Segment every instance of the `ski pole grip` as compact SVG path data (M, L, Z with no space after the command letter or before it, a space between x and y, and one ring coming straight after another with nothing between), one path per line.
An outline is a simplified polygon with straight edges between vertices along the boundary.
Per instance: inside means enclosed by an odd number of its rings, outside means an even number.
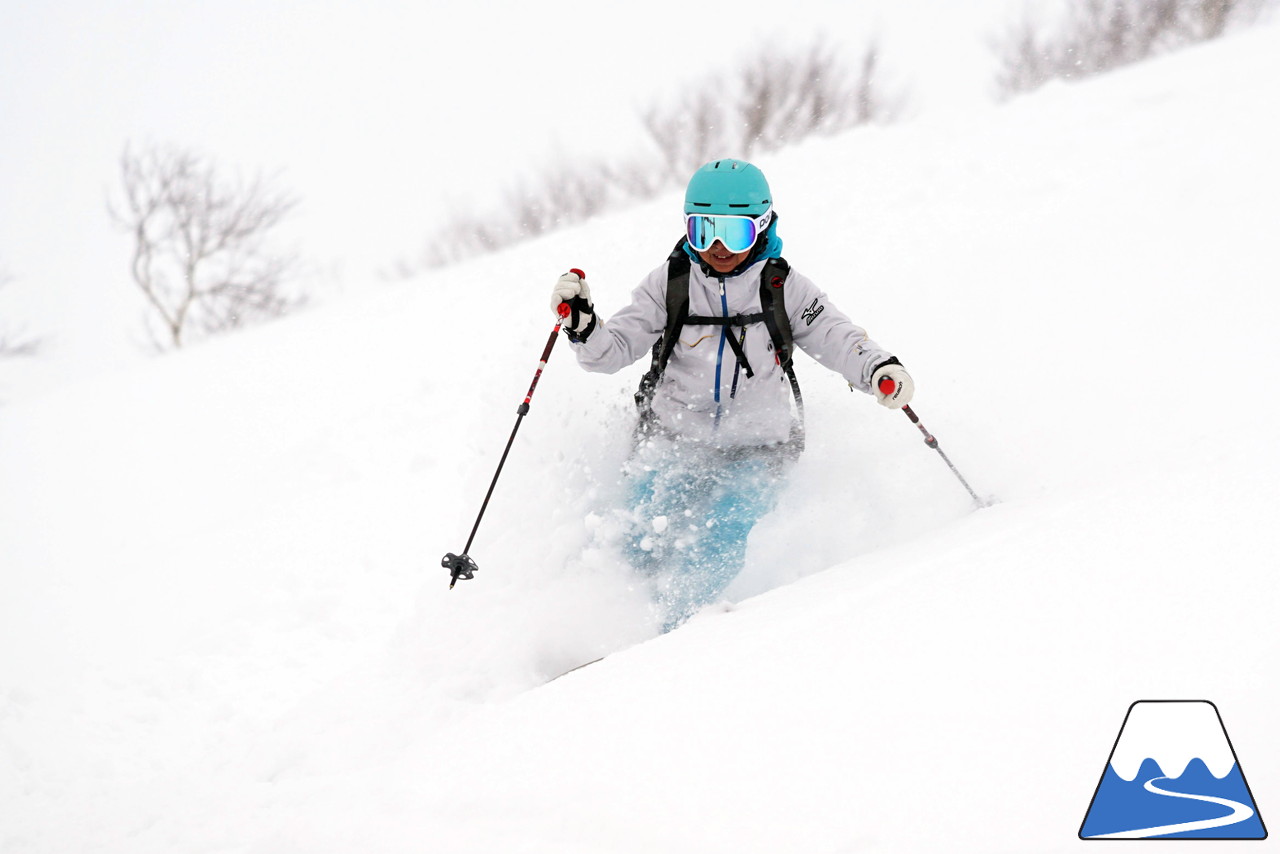
M557 307L557 311L560 318L566 319L572 314L572 309L569 303L562 301ZM572 268L568 271L577 275L579 279L585 281L586 276L585 272L578 268Z
M886 395L891 395L894 391L896 387L894 380L887 376L880 378L878 385L880 393Z

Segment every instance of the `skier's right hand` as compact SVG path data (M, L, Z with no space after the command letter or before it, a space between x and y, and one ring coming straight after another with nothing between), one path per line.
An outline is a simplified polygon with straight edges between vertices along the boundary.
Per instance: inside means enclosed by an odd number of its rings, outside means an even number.
M873 373L871 381L872 391L880 404L892 409L900 409L911 401L914 391L914 381L895 357L876 369Z
M595 328L596 322L588 284L582 271L576 269L563 274L557 281L554 287L551 300L551 310L560 318L560 304L567 303L570 308L570 313L564 320L562 325L571 340L577 343L584 342Z

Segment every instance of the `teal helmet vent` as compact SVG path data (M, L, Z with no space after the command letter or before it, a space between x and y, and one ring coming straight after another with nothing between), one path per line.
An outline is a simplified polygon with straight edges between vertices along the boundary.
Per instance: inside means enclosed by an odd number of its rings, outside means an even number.
M764 175L758 167L744 161L733 159L723 159L709 162L698 169L691 178L687 187L684 208L684 213L760 216L772 209L771 191Z

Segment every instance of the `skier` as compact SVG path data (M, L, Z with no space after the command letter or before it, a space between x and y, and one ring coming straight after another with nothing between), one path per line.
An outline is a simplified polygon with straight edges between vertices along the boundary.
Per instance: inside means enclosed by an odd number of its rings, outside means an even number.
M586 279L577 270L562 275L553 287L552 310L567 302L572 310L563 325L580 365L589 372L615 373L652 351L651 368L636 397L641 409L636 446L623 471L630 499L625 552L634 569L653 579L666 632L716 600L743 568L750 529L772 509L781 482L803 445L803 426L792 412L793 394L802 420L803 409L790 364L792 343L888 408L900 408L911 400L914 384L902 364L833 305L824 292L781 260L781 241L769 186L760 168L741 160L723 159L702 165L688 183L684 205L686 233L667 260L633 290L631 303L606 320L597 315Z

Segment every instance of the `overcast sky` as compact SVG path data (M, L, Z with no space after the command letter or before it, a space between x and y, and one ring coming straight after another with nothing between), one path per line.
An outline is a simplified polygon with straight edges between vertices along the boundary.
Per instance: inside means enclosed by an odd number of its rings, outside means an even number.
M414 254L453 205L494 200L513 177L532 173L556 149L575 155L639 151L637 108L698 80L699 71L733 65L766 42L807 43L820 34L855 51L879 35L888 71L911 92L918 109L940 111L987 97L990 83L978 69L991 58L982 40L1022 6L1015 0L798 0L717 4L705 11L685 0L622 4L562 1L484 3L317 0L124 0L0 0L0 263L15 280L0 298L0 319L15 317L55 338L51 357L74 368L141 352L143 303L128 279L129 239L111 230L105 200L117 185L117 161L125 143L170 142L204 151L226 167L273 174L303 201L292 227L303 255L348 289L370 285L377 271Z

